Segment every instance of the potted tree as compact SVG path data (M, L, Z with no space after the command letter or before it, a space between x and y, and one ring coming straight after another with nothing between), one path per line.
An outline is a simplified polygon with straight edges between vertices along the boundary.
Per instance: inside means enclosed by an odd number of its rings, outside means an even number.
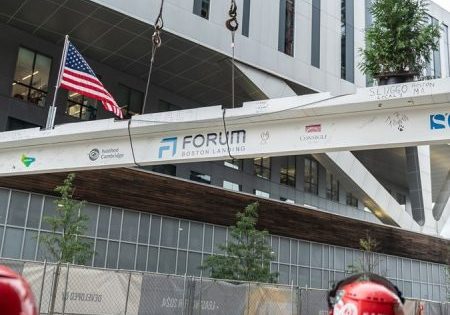
M363 60L359 65L360 71L378 80L379 85L408 82L421 75L426 66L430 62L433 50L437 50L440 36L440 26L431 22L428 13L428 0L373 0L370 10L373 18L373 23L365 32L366 48L360 50Z

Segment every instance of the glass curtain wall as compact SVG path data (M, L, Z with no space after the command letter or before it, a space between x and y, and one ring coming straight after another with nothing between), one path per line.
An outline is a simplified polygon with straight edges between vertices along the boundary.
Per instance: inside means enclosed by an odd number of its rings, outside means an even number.
M194 276L209 276L208 271L199 268L210 254L223 254L218 245L227 243L230 236L227 227L95 204L87 203L81 212L89 217L87 233L82 237L91 244L94 252L87 264L92 266L136 270ZM268 239L275 257L271 265L271 270L279 272L279 282L297 286L328 289L332 283L345 277L351 265L357 264L362 259L362 253L358 250L271 235ZM50 233L50 227L42 218L54 214L54 197L14 190L0 188L0 229L1 257L34 260L42 260L50 257L40 242L40 236ZM446 300L446 266L429 262L375 253L374 259L376 272L387 276L408 297L436 300Z

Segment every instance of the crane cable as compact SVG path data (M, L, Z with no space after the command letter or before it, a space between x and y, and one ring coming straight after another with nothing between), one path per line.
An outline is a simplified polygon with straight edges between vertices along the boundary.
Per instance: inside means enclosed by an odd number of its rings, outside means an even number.
M164 26L163 14L164 0L161 0L161 3L159 13L155 21L154 26L154 32L152 36L152 45L151 58L150 62L149 71L143 103L142 112L140 113L144 114L148 95L150 86L151 76L157 50L162 44L161 33ZM136 160L131 132L130 128L132 120L131 117L128 121L128 133L131 150L132 155L134 164L138 167L143 167Z
M239 24L237 20L237 6L235 0L231 0L229 11L228 10L229 19L227 19L225 25L227 29L231 32L231 45L232 53L231 68L232 104L232 108L236 107L235 106L235 32L239 29ZM226 108L222 108L223 113L222 117L224 130L226 140L227 150L229 156L234 162L236 159L231 153L229 142L229 135L227 130L225 117L226 113Z

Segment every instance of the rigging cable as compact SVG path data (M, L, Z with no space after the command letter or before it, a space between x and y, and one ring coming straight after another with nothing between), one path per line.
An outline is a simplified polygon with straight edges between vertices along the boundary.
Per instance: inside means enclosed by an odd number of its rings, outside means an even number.
M231 33L231 45L232 51L231 70L232 108L235 108L235 33L239 26L237 19L237 6L235 0L231 0L230 7L228 13L229 17L225 24L227 28ZM229 137L226 126L226 119L225 121L226 110L224 107L222 117L225 135L228 154L230 158L234 161L235 157L231 153L229 142Z
M144 114L148 95L150 86L151 76L157 50L162 44L161 33L164 26L163 14L164 0L161 0L161 3L159 13L155 21L154 26L154 32L152 36L152 45L151 58L150 62L149 71L143 103L142 112L140 113ZM136 160L134 151L133 142L131 134L131 127L130 129L132 119L130 118L128 122L128 133L131 150L134 164L138 167L143 167Z

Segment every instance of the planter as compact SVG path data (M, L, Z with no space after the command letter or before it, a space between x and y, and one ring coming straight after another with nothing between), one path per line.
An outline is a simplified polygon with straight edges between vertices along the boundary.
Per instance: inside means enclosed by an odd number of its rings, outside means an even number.
M378 85L380 86L385 85L396 84L415 81L416 73L411 73L407 72L405 73L388 73L380 75L375 76L375 77L378 81Z

